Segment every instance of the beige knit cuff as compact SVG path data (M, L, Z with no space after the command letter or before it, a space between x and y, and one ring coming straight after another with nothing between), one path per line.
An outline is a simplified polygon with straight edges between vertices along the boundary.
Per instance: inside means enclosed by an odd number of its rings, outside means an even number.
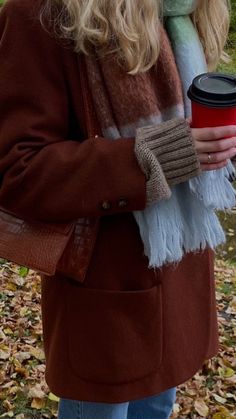
M135 149L137 159L142 170L146 176L147 181L146 182L146 197L147 205L150 205L163 199L168 199L171 195L171 191L166 179L163 171L158 161L153 153L149 149L146 144L140 143Z
M167 189L166 185L171 186L178 184L200 174L200 165L196 151L192 140L191 131L188 123L183 119L178 118L160 124L156 126L149 126L137 129L136 133L135 150L136 156L141 167L147 178L147 189L148 203L154 202L167 197ZM170 188L168 192L168 198L170 195ZM160 195L157 193L160 189Z

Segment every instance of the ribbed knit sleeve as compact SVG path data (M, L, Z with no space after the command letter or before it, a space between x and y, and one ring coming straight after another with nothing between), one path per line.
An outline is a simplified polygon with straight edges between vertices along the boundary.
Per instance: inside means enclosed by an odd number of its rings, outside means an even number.
M192 140L191 131L188 123L183 119L176 118L155 126L149 126L137 129L135 144L135 153L141 168L145 174L147 179L147 200L149 204L164 198L163 194L157 192L166 189L166 185L171 186L184 182L200 173L200 165L196 151Z

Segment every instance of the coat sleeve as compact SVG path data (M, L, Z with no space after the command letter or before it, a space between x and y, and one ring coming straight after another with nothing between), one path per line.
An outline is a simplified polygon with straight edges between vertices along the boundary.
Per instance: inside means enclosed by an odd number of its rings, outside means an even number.
M34 2L27 0L8 0L0 14L0 170L2 181L0 192L0 205L25 219L43 221L68 221L85 216L97 216L143 209L146 204L146 186L145 177L137 162L134 151L134 139L121 139L114 141L103 138L77 139L73 140L69 139L69 112L67 86L63 64L63 46L42 28L40 22L32 13Z

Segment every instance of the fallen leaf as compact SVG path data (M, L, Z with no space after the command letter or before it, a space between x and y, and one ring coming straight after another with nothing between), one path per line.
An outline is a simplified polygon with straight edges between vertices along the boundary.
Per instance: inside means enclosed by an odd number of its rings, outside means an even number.
M59 402L59 398L51 392L50 392L48 396L48 398L49 400Z
M19 351L21 352L17 352L15 355L15 358L17 358L17 360L21 363L26 360L30 359L31 357L31 353L25 351L25 352L23 351Z
M28 396L29 397L35 398L37 399L41 399L45 397L45 393L42 389L40 385L41 384L38 384L36 385L30 389Z
M227 401L228 400L216 394L213 394L214 399L218 402L222 404L225 404Z
M202 417L208 417L209 412L209 408L208 407L203 399L196 399L194 403L194 407L197 413Z
M18 386L15 386L11 387L8 394L17 394L17 393L19 389L19 387Z
M45 355L43 350L41 348L35 347L31 347L29 351L31 355L33 355L36 359L40 360L44 360L45 359Z
M16 384L16 381L12 380L9 381L0 387L6 389L11 387Z
M10 402L10 401L6 399L6 401L5 399L2 403L2 406L7 410L9 411L13 409L14 407L15 406L11 403Z
M45 408L45 400L40 398L33 398L32 402L31 403L31 407L39 410L43 408L44 406Z
M236 374L234 375L233 376L226 379L228 383L236 384Z
M230 413L225 407L221 407L217 413L213 414L212 419L234 419L234 418Z
M5 413L1 415L0 416L1 417L14 417L14 412L12 411L10 411Z
M19 276L15 276L17 275L14 276L10 278L12 279L10 279L12 283L16 284L18 286L22 287L24 285L25 281L23 277Z
M220 376L227 378L229 378L233 376L234 376L235 372L232 368L220 368L218 369L219 371Z
M25 317L28 313L29 315L30 309L29 311L28 307L22 307L20 310L20 316L23 317Z
M0 339L3 340L6 338L6 337L2 329L0 327Z
M6 285L6 289L10 291L16 291L17 289L17 288L16 284L10 282ZM14 295L14 293L11 294Z
M13 332L11 328L8 327L4 329L3 330L5 334L5 335L9 335L13 334Z
M22 266L19 268L18 274L19 272L19 276L24 278L28 275L29 271L29 268Z
M235 400L236 402L236 394L228 393L227 393L224 395L228 398L231 398Z
M15 367L15 372L21 376L27 378L29 375L29 370L28 372L27 368L23 367Z
M9 358L11 353L11 352L8 346L4 345L0 345L0 359L5 360Z
M219 412L217 413L215 413L212 417L212 419L230 419L232 416L228 414Z

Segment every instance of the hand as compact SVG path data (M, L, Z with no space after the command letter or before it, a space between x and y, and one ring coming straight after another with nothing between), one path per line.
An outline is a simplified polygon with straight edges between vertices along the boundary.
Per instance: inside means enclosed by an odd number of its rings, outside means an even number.
M197 153L200 161L201 170L206 171L213 170L225 167L227 164L227 160L231 158L236 155L236 126L227 126L223 127L201 128L191 128L192 135Z

